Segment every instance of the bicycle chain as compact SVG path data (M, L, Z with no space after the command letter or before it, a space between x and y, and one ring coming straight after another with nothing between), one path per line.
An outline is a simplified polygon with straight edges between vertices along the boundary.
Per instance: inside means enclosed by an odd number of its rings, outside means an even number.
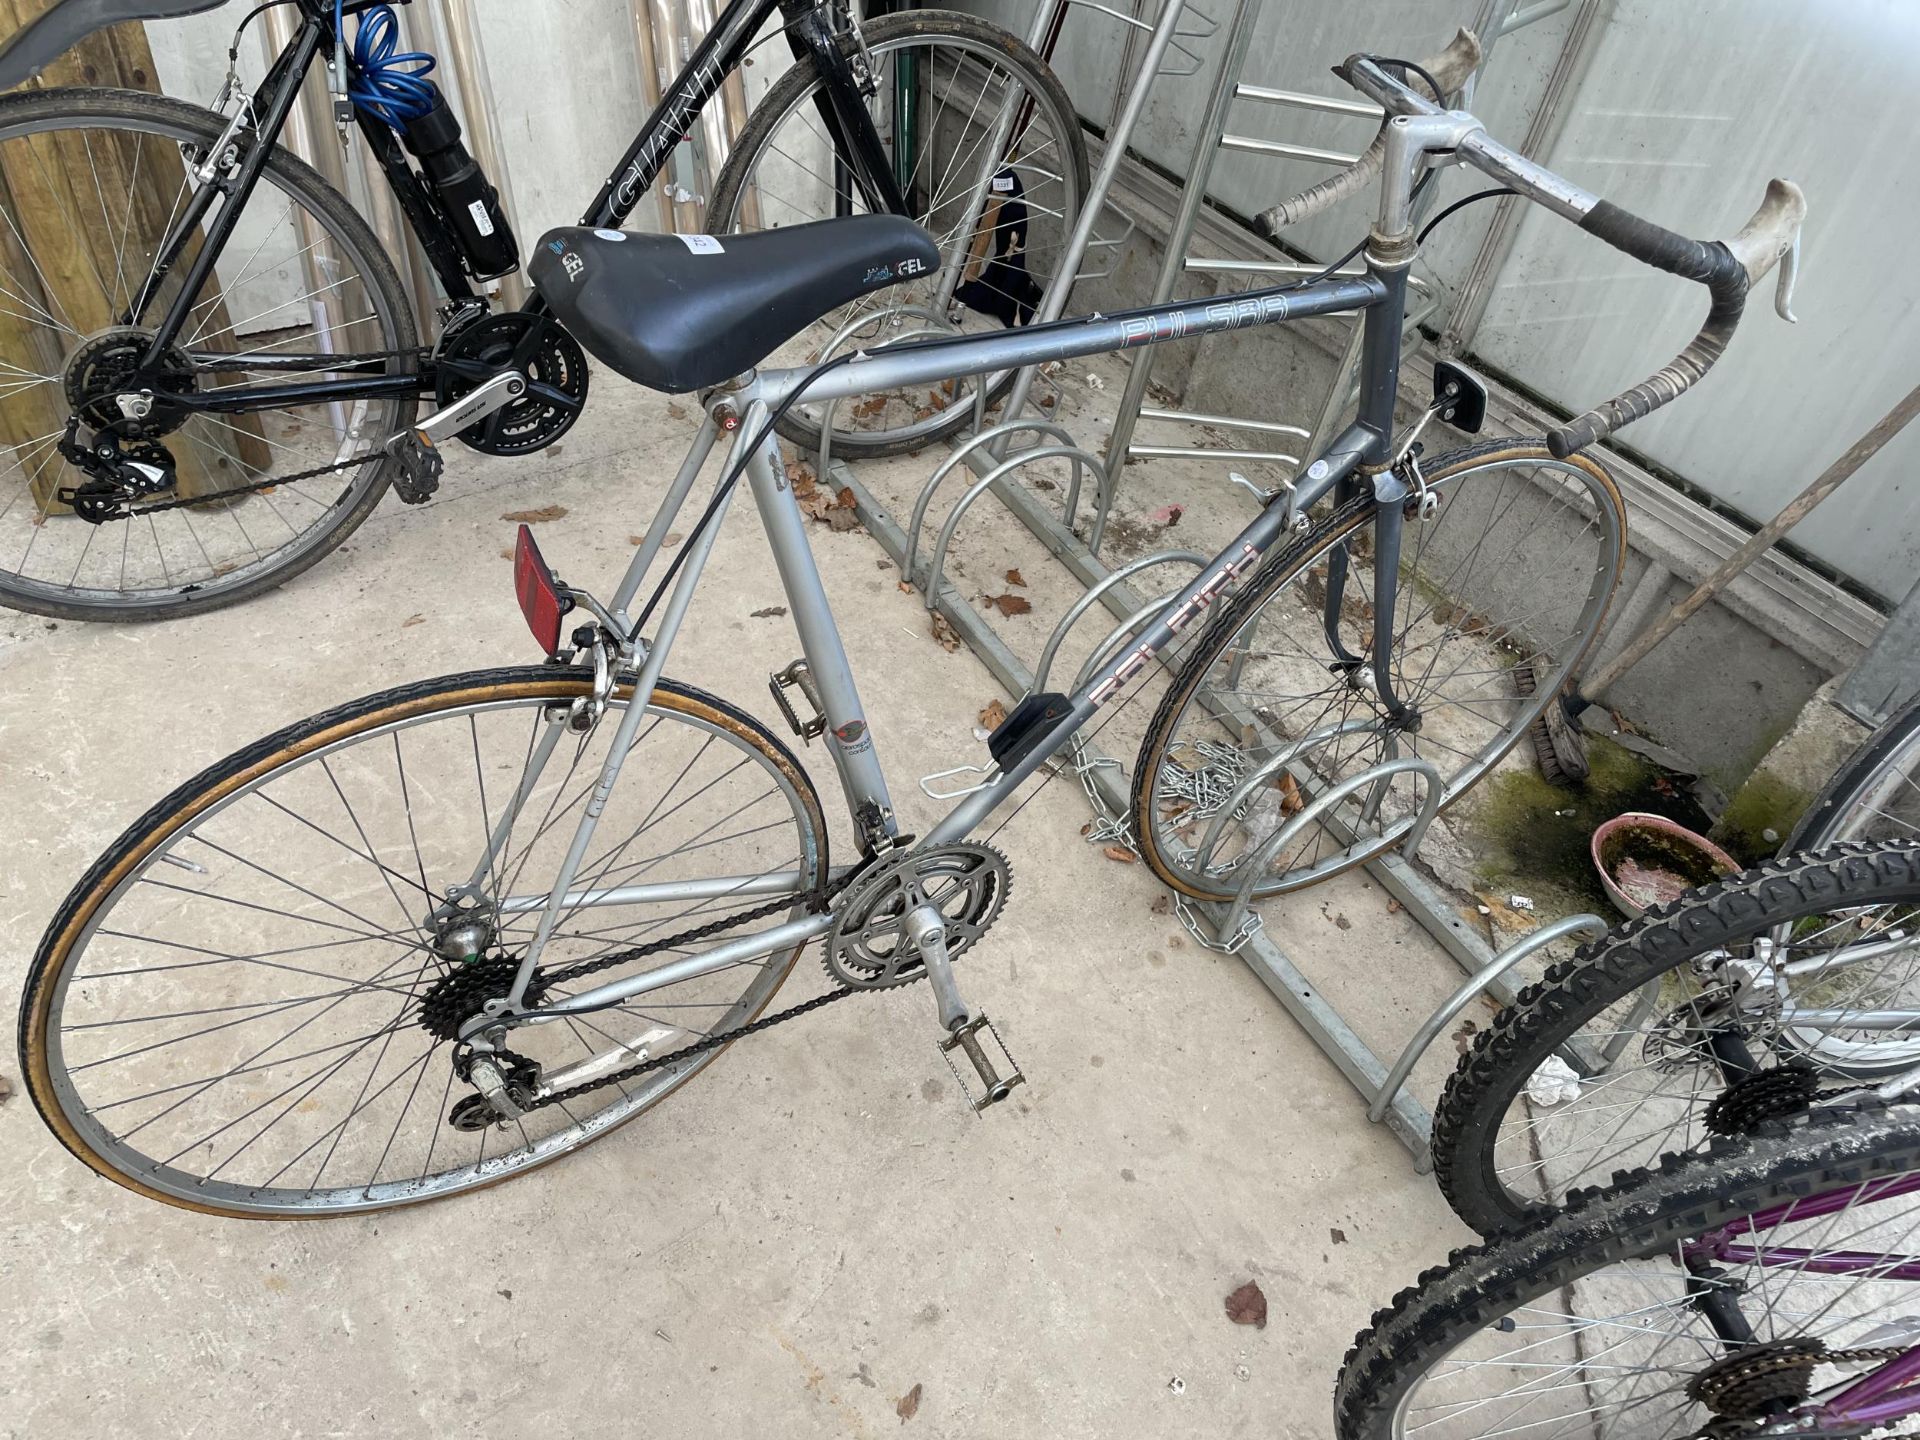
M288 476L278 476L206 495L182 498L129 508L124 514L113 518L131 520L146 515L225 502L233 498L296 483L353 468L382 457L384 452L375 451Z
M620 1084L802 1016L863 991L854 987L842 986L782 1011L705 1037L662 1056L652 1057L626 1068L536 1099L522 1109L524 1114L611 1086ZM551 972L539 972L540 981L549 986L580 978L719 934L791 907L791 899L783 899L662 939ZM823 905L869 872L878 860L902 847L875 852L838 879L822 887L818 894Z

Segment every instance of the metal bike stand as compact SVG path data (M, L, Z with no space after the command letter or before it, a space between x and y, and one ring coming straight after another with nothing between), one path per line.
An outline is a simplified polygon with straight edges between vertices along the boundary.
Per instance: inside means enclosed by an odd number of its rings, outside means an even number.
M1382 113L1371 101L1283 90L1244 83L1240 79L1262 0L1238 0L1228 27L1228 43L1201 119L1150 303L1165 303L1183 274L1249 275L1265 280L1291 274L1317 274L1322 266L1288 261L1213 259L1190 255L1189 247L1217 154L1224 150L1265 155L1341 168L1354 164L1358 154L1237 134L1226 129L1236 99L1378 122ZM1331 433L1357 393L1360 327L1354 325L1313 428L1267 421L1143 406L1156 356L1151 346L1134 353L1110 433L1106 457L1116 476L1126 461L1161 457L1216 458L1298 466L1301 457L1280 451L1216 450L1200 447L1132 444L1136 424L1142 420L1287 435L1302 440L1302 453L1311 454L1314 439ZM1462 87L1461 96L1469 96L1498 39L1564 10L1573 0L1545 0L1529 5L1519 0L1483 0L1471 28L1483 43L1480 65ZM1418 335L1418 327L1437 310L1439 294L1416 276L1412 285L1420 298L1403 319L1403 335ZM1431 194L1416 211L1416 218L1432 206Z
M1022 418L1035 371L1018 375L999 424L985 428L983 407L976 406L976 433L959 443L918 494L909 534L846 465L823 452L822 477L852 492L857 518L1013 698L1029 694L1050 669L1066 632L1098 603L1122 622L1094 653L1096 657L1155 609L1127 582L1152 565L1206 562L1194 552L1162 552L1110 570L1095 552L1118 482L1118 467L1102 464L1055 422ZM1405 1089L1406 1074L1446 1022L1477 995L1507 1004L1514 996L1506 978L1515 965L1545 945L1600 924L1594 917L1575 917L1544 928L1498 956L1444 895L1414 867L1409 858L1439 798L1427 773L1420 810L1408 834L1363 862L1369 874L1471 977L1419 1031L1391 1070L1261 928L1245 893L1229 903L1176 901L1190 934L1207 949L1239 955L1368 1103L1369 1118L1386 1125L1412 1153L1417 1171L1430 1169L1431 1116ZM1087 589L1054 630L1032 673L944 575L945 553L962 512L990 491ZM1121 102L1072 238L1037 315L1057 318L1094 238L1094 227L1145 105L1147 84L1162 71L1183 11L1183 0L1167 0L1147 42L1137 83ZM1093 838L1132 843L1124 827L1130 803L1122 764L1077 738L1062 755L1075 771L1102 825ZM1075 487L1062 516L1011 477L1019 455L1008 443L1024 431L1050 456L1073 461ZM1236 85L1260 0L1237 0L1215 96L1269 100L1285 94ZM1161 277L1165 299L1186 264L1185 247L1198 213L1213 147L1207 146L1189 181ZM978 477L946 521L931 555L923 561L917 541L936 488L963 464ZM1082 464L1097 475L1095 528L1089 545L1072 530ZM1318 809L1328 812L1337 799L1421 768L1421 763L1386 762L1350 779ZM1549 0L1520 11L1515 0L1486 0L1486 12L1511 11L1506 28L1545 17L1571 0ZM1062 4L1079 3L1115 16L1119 13L1089 0L1041 0L1030 37L1040 44ZM1310 438L1300 427L1257 421L1243 428ZM1278 454L1207 451L1220 458L1291 460ZM1335 415L1346 394L1337 377L1326 410ZM1144 394L1148 348L1132 356ZM1352 844L1330 813L1318 813L1338 839ZM1273 261L1262 273L1316 270ZM1331 108L1336 102L1288 96L1310 108ZM1183 419L1242 425L1227 417L1181 415ZM1267 149L1276 142L1252 142L1247 148ZM1226 102L1208 106L1224 118Z

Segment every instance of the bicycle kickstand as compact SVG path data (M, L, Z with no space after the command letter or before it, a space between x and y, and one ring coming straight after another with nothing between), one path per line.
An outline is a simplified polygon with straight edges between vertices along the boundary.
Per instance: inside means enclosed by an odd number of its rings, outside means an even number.
M1008 1098L1015 1086L1025 1083L1025 1077L984 1012L973 1013L959 994L947 948L945 916L934 906L925 903L908 914L906 927L926 968L935 994L944 1037L938 1044L966 1100L976 1114ZM968 1059L984 1090L977 1100L954 1062L951 1053L957 1049ZM986 1041L998 1051L999 1064L988 1051Z

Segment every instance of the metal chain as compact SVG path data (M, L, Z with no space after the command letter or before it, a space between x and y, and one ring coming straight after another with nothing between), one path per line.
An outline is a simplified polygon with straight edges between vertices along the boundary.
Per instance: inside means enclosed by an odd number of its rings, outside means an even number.
M356 467L382 457L384 452L378 450L288 476L279 476L201 496L183 498L130 508L122 515L109 518L132 520L145 515L224 502L232 498L299 482Z
M529 1112L630 1080L797 1018L834 1002L865 991L843 986L772 1015L708 1036L666 1054L537 1099L524 1108ZM712 936L791 907L789 897L669 937L548 973L539 972L539 981L547 986L580 978ZM823 886L818 893L824 904L866 874L877 860L891 851L875 851L847 873Z

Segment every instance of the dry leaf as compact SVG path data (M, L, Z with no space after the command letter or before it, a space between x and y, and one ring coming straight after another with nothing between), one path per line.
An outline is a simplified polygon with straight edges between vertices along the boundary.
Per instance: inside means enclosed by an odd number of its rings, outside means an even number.
M1133 851L1121 845L1110 845L1103 847L1102 853L1109 859L1118 863L1132 864L1136 862L1137 858Z
M961 638L944 615L936 611L931 614L930 634L949 653L955 652L961 647Z
M638 534L630 534L628 537L628 543L636 547L644 543L645 536Z
M990 701L979 713L978 722L981 726L990 730L995 729L1007 719L1007 712L1003 703L997 698Z
M1330 1236L1332 1244L1340 1244L1347 1243L1347 1237L1344 1231L1337 1227L1330 1227Z
M1250 1280L1226 1296L1225 1310L1230 1322L1239 1325L1250 1325L1264 1330L1267 1321L1268 1310L1266 1297L1256 1282Z
M511 560L515 559L515 552L510 549L502 549L499 553L501 559Z
M850 487L843 487L837 492L836 502L839 507L849 509L855 508L857 503L854 493Z
M1278 779L1277 786L1281 793L1281 807L1284 815L1295 815L1305 807L1305 801L1296 782L1290 773L1282 772Z
M814 483L814 476L811 468L801 461L793 460L786 463L785 472L789 484L797 490L803 487L811 487Z
M1002 615L1010 617L1025 614L1032 610L1031 603L1024 598L1011 593L987 597L989 603L998 609Z
M665 538L663 544L665 548L671 548L678 545L683 541L684 537L680 532L670 532Z
M1389 914L1394 914L1401 913L1405 908L1403 904L1396 899L1389 898L1386 909Z
M785 616L788 612L784 606L770 606L765 608L751 612L751 618L774 618Z
M1079 832L1082 837L1086 837L1091 833L1094 823L1090 820L1081 826Z
M686 418L687 412L685 407L676 402L668 401L667 412L670 418L677 420Z
M921 1383L916 1383L908 1392L899 1399L896 1405L896 1412L903 1424L913 1418L917 1413L922 1399L923 1387Z
M535 509L505 513L500 517L504 521L514 523L535 524L564 518L569 512L566 507L558 505L549 505Z
M856 513L850 509L835 507L828 512L827 521L831 530L835 532L843 532L850 531L859 527L860 522Z
M1005 574L1005 578L1008 583L1016 587L1026 588L1027 584L1018 568L1009 568Z
M910 594L913 593L914 588L912 584L904 579L896 583L898 588L901 592Z
M414 614L403 621L400 628L407 628L424 623L426 617L422 614Z

